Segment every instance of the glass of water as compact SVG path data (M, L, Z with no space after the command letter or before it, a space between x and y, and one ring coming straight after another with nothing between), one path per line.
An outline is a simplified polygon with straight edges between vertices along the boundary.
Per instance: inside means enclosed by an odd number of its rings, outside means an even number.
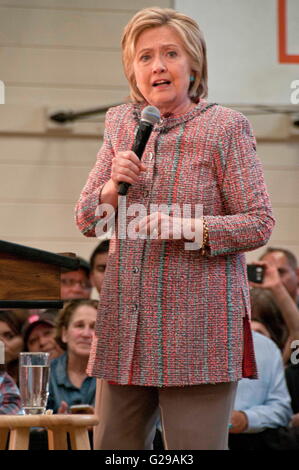
M49 353L35 352L37 353L22 352L20 353L19 370L19 385L23 409L25 414L44 414L46 407L49 391L49 378L50 360Z

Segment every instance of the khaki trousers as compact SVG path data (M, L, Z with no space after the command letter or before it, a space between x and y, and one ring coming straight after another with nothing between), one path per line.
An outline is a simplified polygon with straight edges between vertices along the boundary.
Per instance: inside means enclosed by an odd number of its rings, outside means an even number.
M228 446L228 429L237 386L237 382L179 387L167 387L163 388L134 386L112 385L104 380L97 380L96 405L96 413L99 418L99 423L94 430L94 450L151 450L158 420L161 415L164 443L166 450L184 450L189 449L198 450L226 450Z

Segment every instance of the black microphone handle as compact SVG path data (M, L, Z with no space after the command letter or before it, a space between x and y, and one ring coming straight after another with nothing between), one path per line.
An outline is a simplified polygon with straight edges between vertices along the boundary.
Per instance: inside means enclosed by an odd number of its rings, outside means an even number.
M141 160L144 150L149 138L153 128L152 124L146 121L141 120L139 127L136 134L132 150L137 156ZM124 196L126 195L129 188L132 184L125 182L121 182L119 185L118 194Z
M119 184L118 193L119 195L124 196L127 194L128 190L131 185L131 184L126 182L122 182Z

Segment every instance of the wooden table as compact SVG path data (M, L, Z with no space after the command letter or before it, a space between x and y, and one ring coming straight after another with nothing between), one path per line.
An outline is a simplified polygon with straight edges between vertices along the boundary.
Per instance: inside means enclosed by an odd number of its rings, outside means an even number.
M70 434L71 450L90 450L90 443L88 433L88 428L97 425L99 421L95 415L79 415L58 414L54 415L0 415L0 450L6 449L7 438L10 431L9 445L8 450L27 450L29 443L29 435L31 427L39 427L46 428L48 432L48 438L49 450L67 450L67 433Z

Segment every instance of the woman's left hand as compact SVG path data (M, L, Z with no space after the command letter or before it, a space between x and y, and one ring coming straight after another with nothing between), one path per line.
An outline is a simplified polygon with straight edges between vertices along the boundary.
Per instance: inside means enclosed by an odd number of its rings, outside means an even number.
M160 212L155 212L142 218L136 227L136 232L145 237L149 235L151 239L172 240L181 240L183 239L198 243L202 246L202 234L203 230L202 223L202 219L197 219L176 217Z
M61 401L60 406L57 412L59 414L67 414L68 412L69 407L67 403L65 401Z

